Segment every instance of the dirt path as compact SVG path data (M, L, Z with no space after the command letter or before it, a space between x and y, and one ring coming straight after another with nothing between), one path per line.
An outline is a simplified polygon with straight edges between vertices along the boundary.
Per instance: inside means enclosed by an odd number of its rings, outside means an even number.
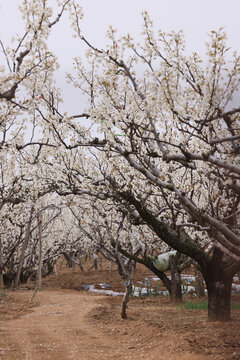
M37 300L39 304L33 311L17 319L11 320L4 324L0 325L5 334L5 339L7 346L4 353L2 348L1 359L12 360L41 360L49 359L53 360L82 359L101 359L108 358L102 355L105 353L110 354L115 345L111 339L103 338L101 333L94 328L94 324L91 325L86 318L87 314L98 304L100 297L92 296L88 294L69 291L58 290L56 291L43 291L37 294Z
M130 325L120 320L113 328L107 324L94 322L94 317L90 314L97 308L102 308L106 301L106 297L70 290L43 290L37 294L36 300L37 304L31 311L19 317L5 321L0 321L1 332L0 353L0 359L7 360L86 360L99 359L103 360L114 359L125 360L130 359L185 360L203 360L207 357L200 355L196 355L187 351L175 353L172 349L175 340L170 332L161 339L161 335L154 338L153 332L142 334L136 323ZM21 300L30 298L30 292L23 292L18 294Z

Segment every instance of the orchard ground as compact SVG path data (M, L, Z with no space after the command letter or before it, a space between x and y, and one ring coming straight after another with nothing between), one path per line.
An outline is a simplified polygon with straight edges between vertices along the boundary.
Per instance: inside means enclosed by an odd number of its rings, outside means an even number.
M32 305L30 301L34 287L34 283L29 283L18 291L4 291L0 297L0 359L7 360L87 360L100 359L104 360L113 359L125 360L129 359L182 360L202 360L206 359L227 360L240 359L240 310L232 310L232 320L226 323L216 322L208 322L207 317L207 310L192 310L182 309L170 303L168 297L156 296L131 299L128 308L128 319L122 320L120 316L122 296L101 295L87 292L82 289L83 284L90 284L107 283L115 291L125 291L115 266L111 277L109 269L109 263L104 261L102 269L82 272L76 267L74 271L58 264L58 274L48 276L43 281L42 290L37 293ZM138 264L133 283L152 277L152 273ZM240 304L240 297L235 295L233 301ZM184 300L194 299L189 294ZM91 264L84 264L85 271Z

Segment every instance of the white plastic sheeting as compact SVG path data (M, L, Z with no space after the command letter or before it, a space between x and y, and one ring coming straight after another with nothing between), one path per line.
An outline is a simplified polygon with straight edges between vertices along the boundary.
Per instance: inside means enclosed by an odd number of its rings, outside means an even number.
M170 268L170 256L175 256L177 252L178 251L170 251L163 254L158 255L157 258L152 261L154 265L154 267L158 269L158 270L163 272L169 270Z

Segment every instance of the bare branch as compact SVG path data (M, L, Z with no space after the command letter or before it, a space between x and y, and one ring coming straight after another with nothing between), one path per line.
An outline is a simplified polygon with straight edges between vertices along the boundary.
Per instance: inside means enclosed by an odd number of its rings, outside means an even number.
M240 135L236 135L234 136L227 137L220 139L211 139L209 140L209 144L212 145L220 143L229 141L233 142L235 140L240 139Z
M60 19L63 13L65 8L67 5L71 0L67 0L62 6L62 8L60 12L57 16L55 20L52 22L48 24L49 29L50 28L58 22L59 22Z

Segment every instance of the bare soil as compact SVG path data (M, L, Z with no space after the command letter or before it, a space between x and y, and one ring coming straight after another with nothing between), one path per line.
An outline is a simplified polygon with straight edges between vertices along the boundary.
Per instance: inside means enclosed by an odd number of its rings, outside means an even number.
M82 272L78 269L73 270L58 266L58 275L52 275L44 279L42 290L37 292L34 303L29 303L35 285L31 282L16 292L4 290L5 296L0 296L0 359L7 360L89 360L98 359L107 360L114 359L125 360L129 359L184 360L202 360L207 359L220 360L232 360L240 359L240 310L232 310L232 321L225 323L207 321L207 310L192 310L180 309L170 303L168 298L161 296L141 299L135 298L131 299L128 309L128 319L124 320L120 319L121 297L94 294L82 290L82 284L110 283L111 289L122 292L124 288L115 267L111 277L109 270L109 264L104 261L102 269ZM135 278L135 283L153 275L149 270L138 265ZM240 298L235 296L234 301L240 303ZM90 264L85 264L86 269Z

